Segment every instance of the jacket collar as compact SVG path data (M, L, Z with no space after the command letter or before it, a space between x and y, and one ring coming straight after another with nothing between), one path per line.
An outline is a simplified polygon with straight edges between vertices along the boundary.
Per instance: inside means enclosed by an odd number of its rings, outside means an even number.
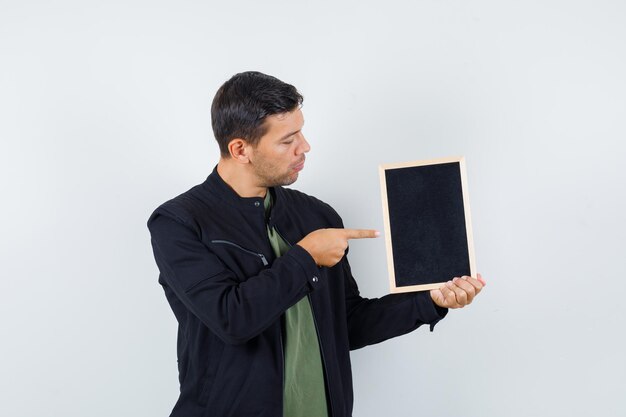
M206 180L200 186L203 191L213 197L230 206L233 210L237 210L257 219L265 224L266 220L264 204L264 198L258 197L240 197L218 174L216 166ZM268 189L272 194L273 199L272 204L271 215L268 225L271 227L278 227L282 236L291 244L297 242L302 236L303 231L296 226L292 219L292 213L299 213L299 209L288 202L291 201L286 192L288 190L280 186L276 186Z
M264 212L264 198L260 197L241 197L221 178L217 171L217 164L211 173L207 178L205 182L201 184L203 189L215 195L222 200L227 203L238 208L247 209Z

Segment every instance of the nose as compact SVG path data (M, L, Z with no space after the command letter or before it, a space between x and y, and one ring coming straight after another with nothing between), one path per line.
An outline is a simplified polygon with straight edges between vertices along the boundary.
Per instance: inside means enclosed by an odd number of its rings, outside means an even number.
M308 153L310 150L310 145L304 136L304 135L301 134L301 142L298 148L298 154L304 153Z

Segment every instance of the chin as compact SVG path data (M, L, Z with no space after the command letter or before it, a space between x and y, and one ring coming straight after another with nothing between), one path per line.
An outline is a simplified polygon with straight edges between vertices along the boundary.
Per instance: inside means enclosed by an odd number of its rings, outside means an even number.
M296 172L296 174L289 176L287 176L280 181L280 185L283 186L287 186L293 184L298 179L298 175Z
M267 179L264 186L268 187L287 186L292 184L298 179L298 175L296 172L296 174L279 178Z
M294 176L286 178L283 182L282 180L281 185L283 186L287 186L292 184L295 183L298 178L298 176L297 174Z

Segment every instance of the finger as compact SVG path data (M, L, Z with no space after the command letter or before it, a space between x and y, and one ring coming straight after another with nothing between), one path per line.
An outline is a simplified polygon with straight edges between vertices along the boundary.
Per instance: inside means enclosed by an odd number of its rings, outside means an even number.
M457 302L455 293L448 286L449 282L440 288L443 298L443 303L445 307L450 308L457 308L461 307Z
M361 229L344 229L346 239L354 239L375 238L381 234L375 230Z
M477 295L480 292L484 286L482 282L479 280L475 278L468 276L463 276L462 279L463 279L474 287Z
M467 280L468 277L465 276L461 278L456 278L452 281L466 293L466 304L471 304L476 294L476 288L470 283Z
M453 291L456 298L457 303L461 306L465 306L467 303L467 295L465 291L463 289L456 285L456 284L453 279L453 281L449 281L445 284L449 289Z
M484 286L486 285L486 281L483 279L481 274L477 274L477 280L481 282L480 283Z

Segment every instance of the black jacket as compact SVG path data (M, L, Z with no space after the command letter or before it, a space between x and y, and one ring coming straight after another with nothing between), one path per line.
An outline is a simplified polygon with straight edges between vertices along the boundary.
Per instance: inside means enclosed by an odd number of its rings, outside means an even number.
M301 192L280 187L272 188L274 203L269 223L293 247L276 260L269 242L262 198L241 198L213 171L206 181L158 207L148 221L155 258L160 271L159 280L179 324L177 349L180 387L180 396L171 414L176 417L253 416L282 417L283 369L284 364L281 319L284 312L304 296L309 296L319 337L332 417L351 416L353 403L352 380L349 351L412 331L424 323L435 324L447 313L433 304L427 292L386 296L379 299L367 299L360 296L346 256L333 268L317 267L312 257L297 242L317 228L343 228L342 220L330 206Z

